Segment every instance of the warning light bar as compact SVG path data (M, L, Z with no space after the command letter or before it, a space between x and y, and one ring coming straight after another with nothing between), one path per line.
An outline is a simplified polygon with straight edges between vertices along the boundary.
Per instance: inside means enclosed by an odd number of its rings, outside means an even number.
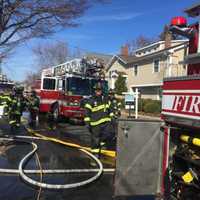
M170 26L171 24L171 26L186 27L187 25L187 19L186 18L181 16L177 16L177 17L172 18Z

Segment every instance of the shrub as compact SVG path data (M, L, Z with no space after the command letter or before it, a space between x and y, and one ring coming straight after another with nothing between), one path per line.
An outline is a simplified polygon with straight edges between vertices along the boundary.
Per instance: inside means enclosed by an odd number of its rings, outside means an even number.
M121 95L122 95L123 92L127 92L127 89L126 80L120 73L115 83L115 88L116 94Z
M161 111L161 101L156 100L152 100L148 102L144 105L144 112L149 113L160 113Z
M141 111L139 112L143 111L143 99L138 99L138 111Z
M144 110L144 108L146 104L153 101L152 99L140 99L142 98L138 99L138 111L142 112L146 112Z
M160 113L161 111L161 101L157 100L147 99L143 99L139 98L138 101L138 110L139 112L152 113ZM123 109L124 107L124 100L121 100L122 106Z

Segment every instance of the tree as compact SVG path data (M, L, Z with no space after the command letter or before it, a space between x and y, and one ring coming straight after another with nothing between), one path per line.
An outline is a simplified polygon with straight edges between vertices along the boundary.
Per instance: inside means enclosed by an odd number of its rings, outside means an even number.
M121 74L120 73L115 83L115 88L116 94L121 95L122 95L123 92L127 92L126 80L125 77L121 76L123 75Z
M153 38L149 38L142 35L141 35L137 37L136 40L136 44L137 48L141 48L150 44L155 41L154 40Z
M59 41L52 44L48 43L42 45L40 44L33 49L33 53L35 54L37 62L38 68L40 70L44 68L45 68L56 65L66 62L67 59L71 54L69 49L67 43Z
M41 78L40 74L38 73L28 72L26 75L26 77L24 81L24 83L28 86L32 86L33 84L34 82L35 84L35 81Z
M139 35L138 37L130 41L128 41L126 45L127 45L131 56L134 52L136 50L139 48L141 48L150 44L156 41L155 40L154 38L149 38L143 35Z
M35 80L39 79L41 77L41 73L42 69L50 67L66 62L69 58L73 57L77 57L81 56L81 49L80 51L78 47L73 51L71 50L66 42L60 41L59 41L52 43L48 43L40 44L34 48L33 47L33 52L36 58L37 72L33 73L27 73L25 81L27 85L30 85L35 82Z
M74 20L83 15L85 10L86 10L91 6L93 2L102 1L100 0L93 1L91 0L0 0L0 53L5 52L15 47L20 43L24 41L32 38L45 37L64 27L73 27L78 25Z

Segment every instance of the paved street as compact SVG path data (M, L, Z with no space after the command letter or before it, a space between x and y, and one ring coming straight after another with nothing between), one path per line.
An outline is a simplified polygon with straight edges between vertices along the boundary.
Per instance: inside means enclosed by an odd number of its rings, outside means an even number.
M28 200L37 199L38 195L39 195L39 199L52 199L87 200L101 200L103 199L108 200L112 199L113 189L113 173L105 173L96 181L88 185L74 189L57 191L47 190L42 190L40 194L38 191L39 188L35 188L25 183L16 175L2 173L0 177L1 186L0 191L0 199L4 199L9 200L14 198L15 200L30 199ZM90 158L77 149L68 147L50 142L44 141L35 141L39 147L38 155L43 169L76 169L91 168L90 163ZM63 140L85 145L89 144L89 134L87 130L84 126L74 125L67 123L60 123L56 131L48 131L44 121L38 129L39 133L58 138ZM1 154L0 157L0 168L17 169L19 163L23 156L31 150L31 145L14 143L9 145L1 144L0 149ZM79 174L74 174L44 175L43 176L43 181L48 183L61 184L78 182L86 179L95 174L93 173ZM114 168L114 160L102 157L102 162L104 163L104 167L109 168ZM1 134L9 134L9 127L2 119L0 123ZM28 169L37 169L38 167L34 156L28 163L26 167ZM17 135L29 135L25 129L21 128ZM39 175L30 175L32 179L40 180Z

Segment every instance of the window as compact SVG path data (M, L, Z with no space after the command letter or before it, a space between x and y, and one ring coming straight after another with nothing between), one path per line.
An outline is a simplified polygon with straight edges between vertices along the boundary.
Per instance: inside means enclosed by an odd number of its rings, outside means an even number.
M159 66L160 62L159 64L159 59L155 60L154 61L153 72L155 73L159 72Z
M103 93L104 95L108 95L108 82L104 80L102 80L92 79L91 82L91 94L94 95L95 94L94 87L97 83L100 83L103 89Z
M56 80L55 79L45 78L43 80L43 89L50 90L55 90Z
M134 76L136 76L138 75L138 65L135 65L133 66Z
M63 80L62 85L63 90L65 91L66 87L66 80Z
M59 79L58 82L57 89L59 90L63 90L63 80Z
M90 95L91 91L90 90L90 83L89 79L84 79L77 77L70 77L68 78L67 79L67 90L73 95L86 95L86 96Z

